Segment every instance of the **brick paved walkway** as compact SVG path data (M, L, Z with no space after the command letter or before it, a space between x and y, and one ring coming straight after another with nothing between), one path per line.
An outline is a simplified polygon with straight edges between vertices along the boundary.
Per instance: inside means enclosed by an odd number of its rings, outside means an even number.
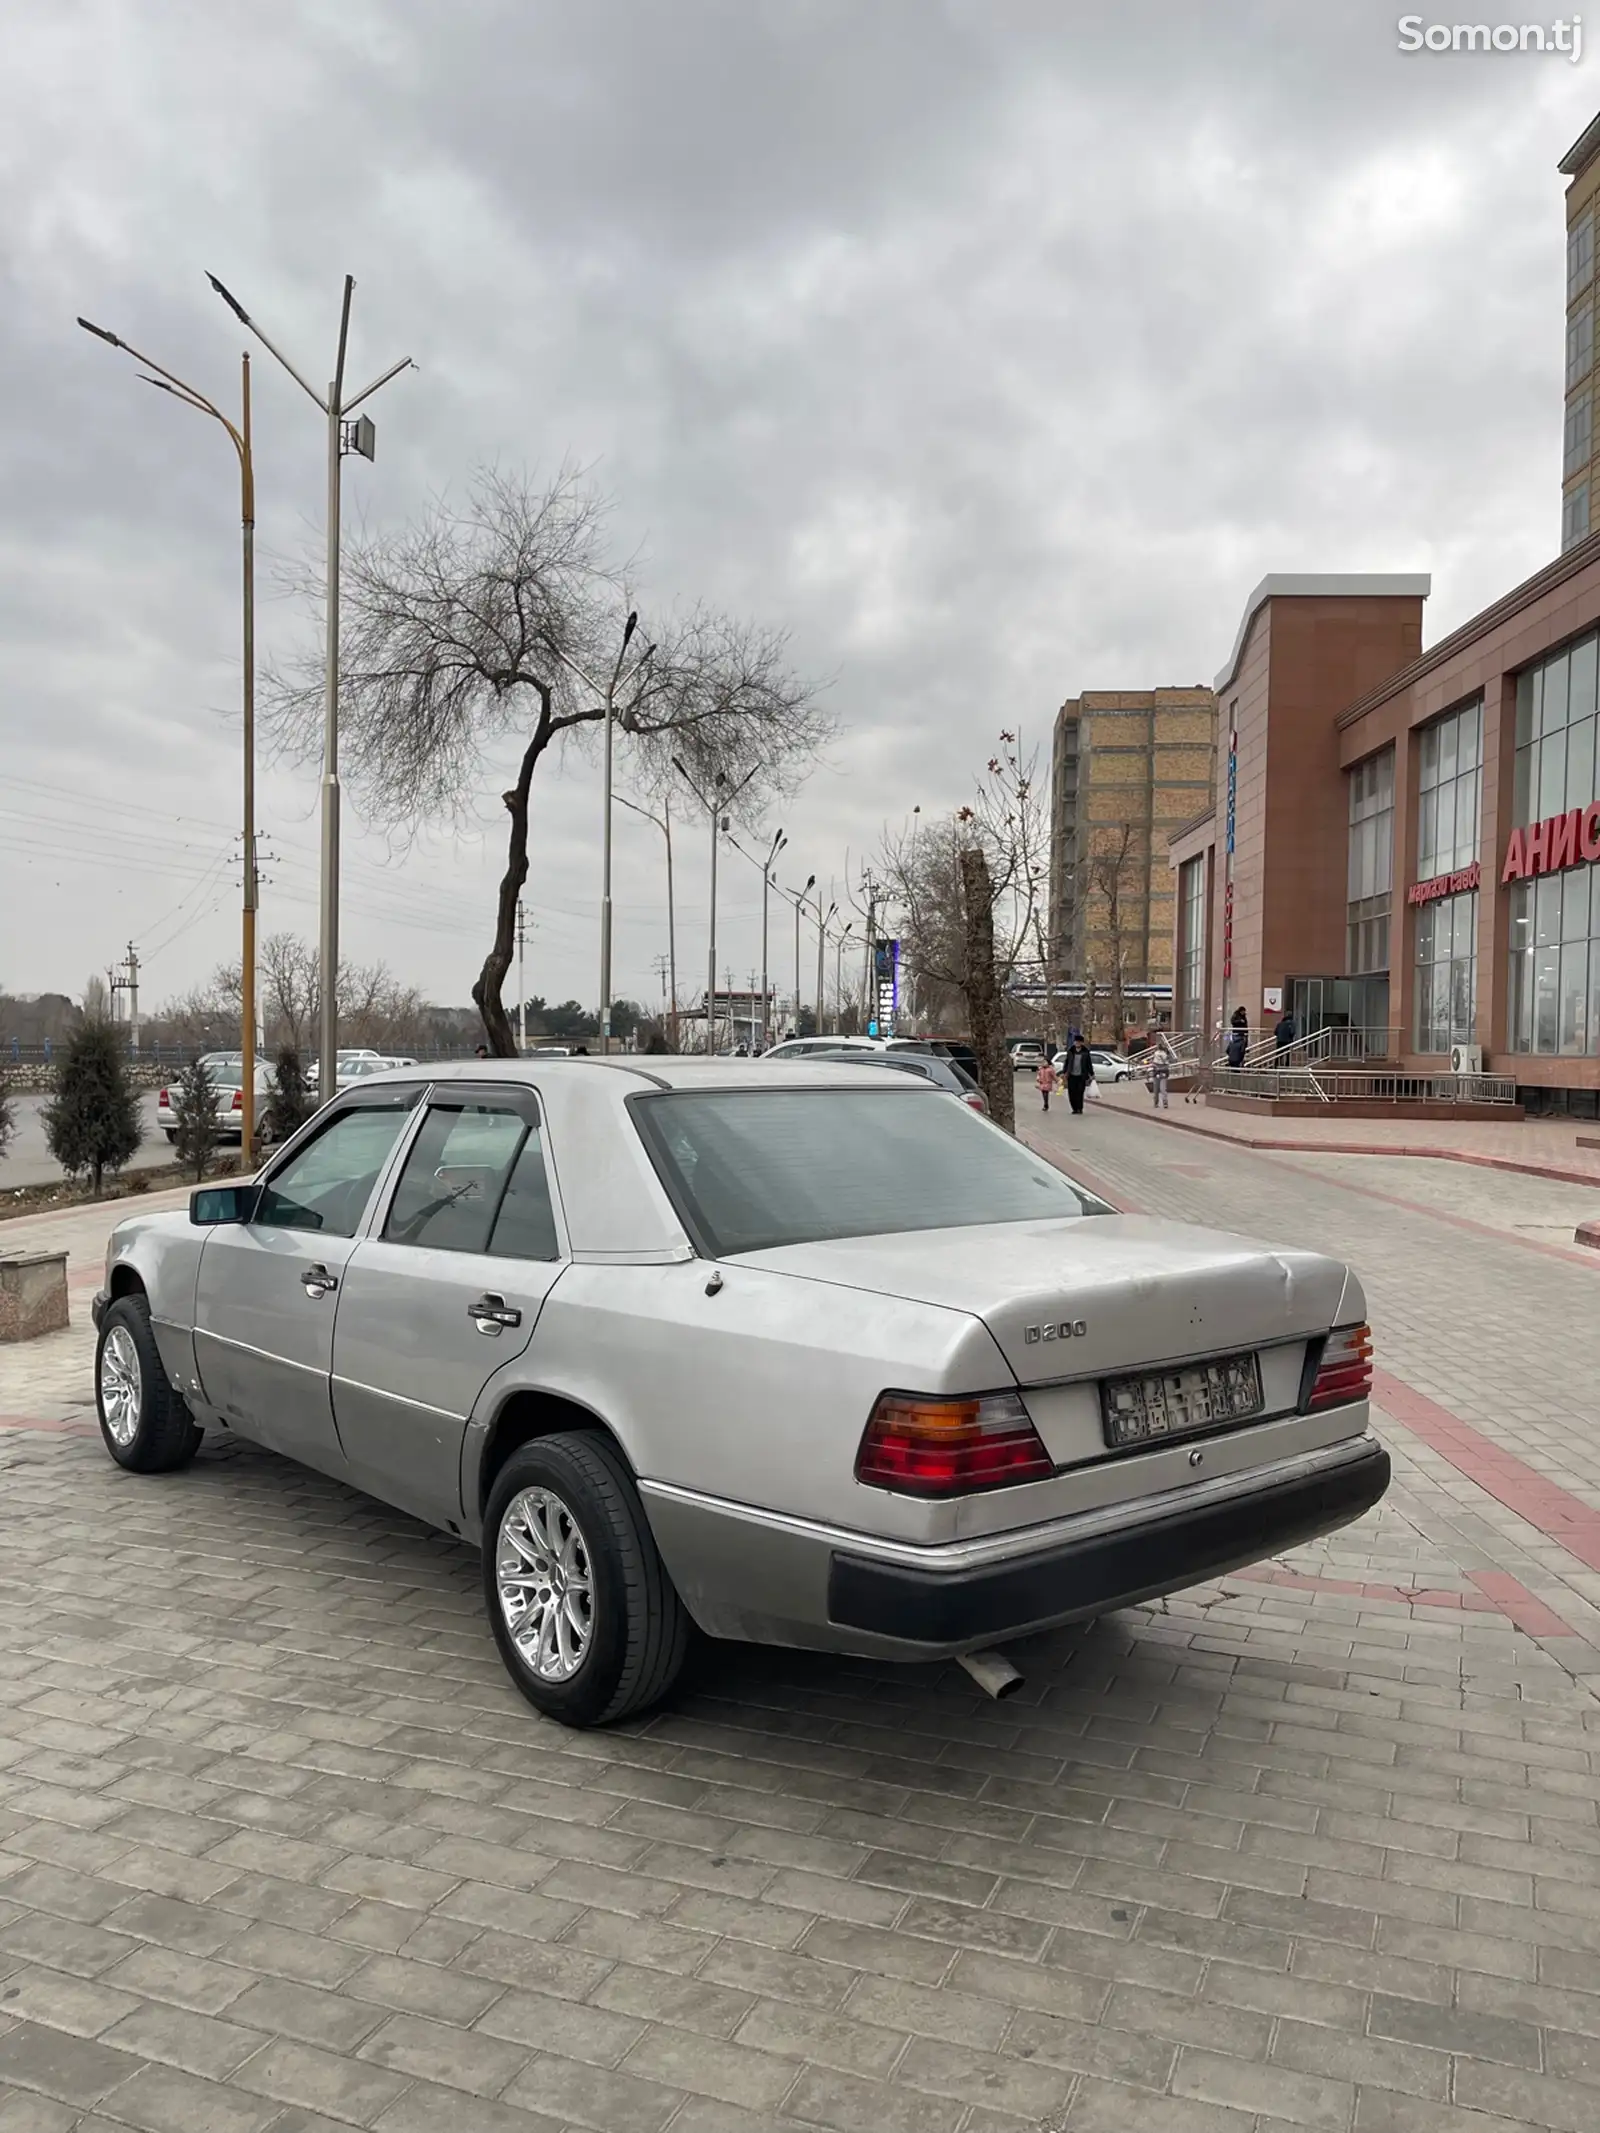
M1600 1508L1593 1430L1598 1269L1490 1221L1462 1229L1423 1203L1392 1205L1301 1158L1205 1151L1111 1115L1050 1125L1052 1150L1141 1204L1352 1251L1369 1282L1401 1479L1374 1517L1281 1563L1036 1644L1021 1697L992 1706L953 1668L904 1670L720 1647L670 1711L608 1735L572 1736L537 1720L508 1687L483 1625L471 1555L366 1500L246 1447L207 1448L186 1475L142 1482L118 1473L83 1429L84 1332L1 1376L0 1494L0 2133L330 2133L335 2126L476 2133L1055 2133L1479 2133L1600 2126L1600 1704L1589 1691L1595 1573L1531 1516ZM1495 1456L1545 1485L1518 1510L1485 1491ZM1441 1417L1481 1441L1478 1479L1434 1444ZM70 1242L93 1275L92 1223Z

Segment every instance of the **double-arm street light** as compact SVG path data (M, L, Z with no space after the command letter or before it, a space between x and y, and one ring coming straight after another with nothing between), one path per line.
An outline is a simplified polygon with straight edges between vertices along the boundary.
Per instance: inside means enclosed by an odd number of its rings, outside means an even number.
M839 909L836 902L831 902L824 915L819 889L816 900L818 920L817 987L817 1032L819 1036L825 1034L825 960L826 928Z
M783 892L793 900L795 908L795 980L794 987L795 1009L795 1035L799 1034L799 1024L801 1009L801 915L806 898L817 880L813 873L799 891L789 891ZM817 1030L820 1035L820 1022Z
M255 1006L257 879L254 809L254 533L255 511L250 399L250 361L247 353L241 357L241 418L237 427L209 398L111 332L79 316L80 327L156 374L143 380L219 422L235 448L240 472L242 545L243 629L243 909L241 971L241 1162L248 1167L255 1134L256 1011Z
M788 841L785 833L780 827L775 833L771 848L763 865L762 898L761 1031L761 1049L764 1053L770 1042L769 1018L770 1014L770 996L768 954L768 906L773 867L778 855L786 846Z
M605 684L596 683L568 654L556 647L556 656L574 676L595 693L602 696L603 746L602 898L601 906L600 983L601 1052L610 1053L612 1000L612 830L614 787L614 725L615 699L638 620L637 611L628 612L618 653ZM655 647L649 643L637 663L629 680L636 680L651 660ZM669 838L669 885L670 881L670 842Z
M716 933L717 858L720 834L730 826L730 818L723 813L757 774L755 765L736 783L731 783L723 771L715 774L710 795L703 793L680 758L673 756L672 763L709 816L711 828L708 963L708 980L706 1002L708 1055L715 1050Z
M848 922L836 938L835 1015L836 1030L842 1019L843 994L842 979L842 960L847 936L853 931L854 920Z
M676 960L675 953L675 909L670 809L670 793L664 797L662 816L657 816L644 807L620 794L615 794L616 801L661 829L665 839L668 935L668 976L671 1005L669 1020L669 1038L674 1051L678 1049Z
M375 454L375 430L369 416L350 421L358 407L401 372L415 366L409 357L396 363L349 399L344 396L344 375L354 280L345 276L334 373L325 395L316 391L219 280L208 274L211 287L323 413L327 427L327 534L324 741L321 798L321 866L319 942L319 1100L329 1102L337 1088L337 990L339 955L339 877L340 790L338 769L339 599L341 469L343 453L353 451L370 460Z

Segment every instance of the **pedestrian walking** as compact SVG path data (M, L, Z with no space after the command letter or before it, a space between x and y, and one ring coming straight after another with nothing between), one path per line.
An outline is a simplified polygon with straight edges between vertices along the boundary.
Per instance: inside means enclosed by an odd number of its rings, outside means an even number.
M1158 1046L1153 1052L1147 1072L1147 1082L1151 1092L1153 1107L1159 1109L1170 1108L1169 1086L1171 1063L1166 1051Z
M1070 1108L1074 1115L1082 1115L1087 1090L1095 1079L1092 1057L1081 1034L1074 1034L1066 1053L1063 1072Z
M1056 1085L1056 1073L1051 1059L1048 1055L1041 1061L1036 1074L1036 1083L1041 1095L1043 1112L1048 1113L1051 1095Z
M1291 1011L1286 1010L1274 1028L1274 1039L1276 1050L1276 1063L1281 1064L1285 1055L1296 1041L1297 1033L1295 1021Z

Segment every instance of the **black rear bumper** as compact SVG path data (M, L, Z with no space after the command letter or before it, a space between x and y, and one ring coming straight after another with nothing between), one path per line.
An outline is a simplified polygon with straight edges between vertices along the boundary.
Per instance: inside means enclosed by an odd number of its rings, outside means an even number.
M933 1647L1019 1634L1035 1626L1091 1615L1196 1584L1225 1571L1261 1560L1357 1519L1383 1497L1392 1475L1388 1453L1373 1443L1333 1469L1065 1544L1013 1561L957 1573L915 1569L835 1552L830 1560L829 1621L840 1627Z

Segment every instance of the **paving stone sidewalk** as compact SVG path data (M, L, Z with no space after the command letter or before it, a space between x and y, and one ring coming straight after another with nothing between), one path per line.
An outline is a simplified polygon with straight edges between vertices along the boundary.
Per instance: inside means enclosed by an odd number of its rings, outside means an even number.
M1489 1498L1430 1510L1422 1442L1394 1428L1407 1478L1371 1519L1277 1565L1033 1644L1021 1697L993 1706L954 1668L902 1669L716 1647L671 1710L610 1734L574 1736L538 1720L508 1687L484 1627L472 1555L365 1499L245 1446L207 1447L187 1474L144 1482L115 1471L87 1429L84 1337L27 1380L0 1355L0 1411L28 1425L0 1429L0 2133L323 2133L334 2127L494 2133L1093 2133L1478 2133L1600 2126L1600 1705L1560 1651L1583 1596L1529 1552L1547 1539ZM1412 1266L1405 1369L1423 1376L1439 1280L1405 1226L1426 1218L1360 1202L1386 1302ZM1102 1135L1101 1162L1145 1201L1274 1199L1255 1176L1170 1177L1139 1153L1161 1138L1126 1122ZM1343 1218L1337 1186L1311 1183L1282 1219L1311 1231Z

